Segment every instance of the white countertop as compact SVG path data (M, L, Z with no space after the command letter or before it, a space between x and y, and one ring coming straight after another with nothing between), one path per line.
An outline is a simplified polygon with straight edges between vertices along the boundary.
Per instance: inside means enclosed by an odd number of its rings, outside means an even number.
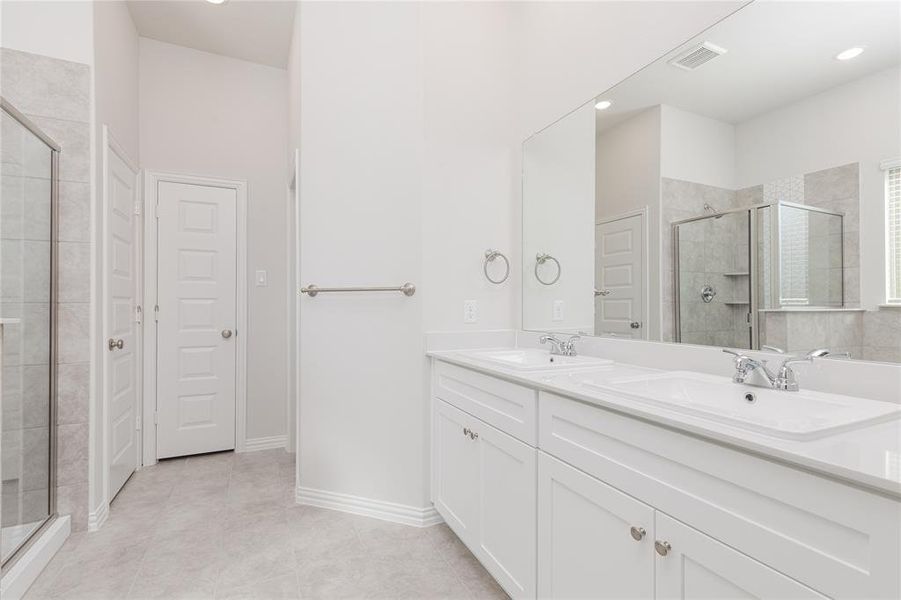
M901 419L882 423L807 441L800 441L777 438L620 396L615 390L603 391L576 384L549 380L549 376L565 373L570 370L531 372L517 371L468 357L465 350L427 352L428 356L537 389L561 395L729 446L852 484L876 490L901 500ZM636 369L634 365L616 363L610 368L611 378L617 376L617 369Z

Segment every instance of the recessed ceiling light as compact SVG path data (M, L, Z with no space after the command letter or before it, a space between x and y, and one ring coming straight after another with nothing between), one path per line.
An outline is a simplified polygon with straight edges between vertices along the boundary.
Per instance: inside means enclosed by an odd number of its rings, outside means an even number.
M612 104L612 102L607 100L604 100L600 101L595 104L595 108L598 110L605 110L609 108Z
M223 4L228 1L226 0L205 0L209 3L217 5L222 4Z
M852 47L841 52L834 57L838 60L843 61L850 60L860 55L865 49L861 47Z

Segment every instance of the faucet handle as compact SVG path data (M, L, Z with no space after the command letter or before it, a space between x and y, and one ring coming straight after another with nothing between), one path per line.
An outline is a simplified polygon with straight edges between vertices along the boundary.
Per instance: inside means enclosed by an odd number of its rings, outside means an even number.
M734 356L740 359L743 355L736 351L728 348L722 348L723 352Z
M764 350L774 352L780 354L785 354L786 352L784 349L777 347L769 345L765 345L761 346L761 350Z

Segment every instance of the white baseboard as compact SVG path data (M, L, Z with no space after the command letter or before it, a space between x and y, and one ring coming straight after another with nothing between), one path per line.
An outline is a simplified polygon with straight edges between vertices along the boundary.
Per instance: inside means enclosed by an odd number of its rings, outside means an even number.
M421 508L346 494L302 487L297 487L295 493L295 499L298 504L307 505L355 514L416 527L427 527L441 523L443 520L432 505Z
M287 442L287 435L277 435L279 436L274 436L246 439L242 452L248 452L273 449L285 449Z
M96 532L104 525L109 515L109 503L104 503L94 511L89 512L88 521L88 532Z
M71 533L70 517L66 515L55 519L41 534L0 580L0 596L5 600L20 600L60 548Z

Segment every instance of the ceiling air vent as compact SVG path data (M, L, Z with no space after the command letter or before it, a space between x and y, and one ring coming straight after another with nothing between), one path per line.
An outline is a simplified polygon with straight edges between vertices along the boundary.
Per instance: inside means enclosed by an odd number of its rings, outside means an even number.
M669 64L684 70L693 70L715 58L727 52L727 50L709 42L705 42L697 46L692 47L682 53L669 61Z

